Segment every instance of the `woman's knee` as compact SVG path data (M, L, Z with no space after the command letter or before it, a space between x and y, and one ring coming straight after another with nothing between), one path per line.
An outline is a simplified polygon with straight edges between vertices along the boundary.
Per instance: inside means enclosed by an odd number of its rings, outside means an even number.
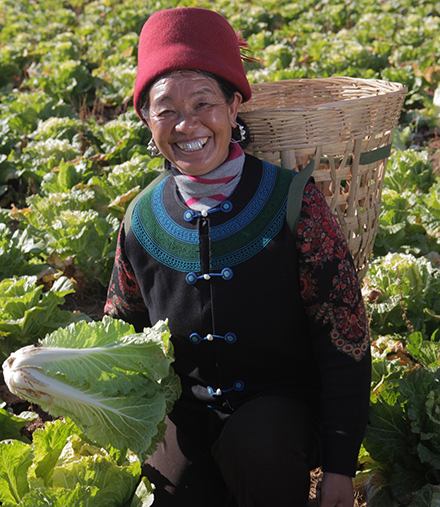
M154 503L161 507L204 507L208 505L214 507L224 507L229 494L218 467L209 453L204 453L191 442L179 428L175 426L171 420L167 418L167 428L164 440L153 455L149 457L143 468L143 472L150 481L155 486Z
M306 505L309 491L309 471L315 464L319 438L311 423L309 410L300 403L283 396L268 396L253 400L242 406L230 417L212 450L214 458L219 466L226 483L236 498L240 506L258 506L269 500L278 506ZM294 498L296 503L291 503Z

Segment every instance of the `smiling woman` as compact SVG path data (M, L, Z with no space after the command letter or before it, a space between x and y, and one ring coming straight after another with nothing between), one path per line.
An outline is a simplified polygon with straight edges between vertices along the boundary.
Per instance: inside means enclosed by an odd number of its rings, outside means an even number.
M233 128L237 125L236 119L239 105L243 102L240 92L235 92L232 101L228 102L215 79L192 71L174 71L158 79L151 87L149 94L149 112L146 122L150 128L157 147L167 160L176 166L182 173L195 176L206 174L221 165L228 157Z
M368 416L370 377L370 358L368 328L357 276L347 244L336 220L313 182L309 181L302 196L298 231L294 237L286 220L287 197L297 174L245 154L241 145L248 135L237 116L238 107L252 97L239 52L244 43L220 14L199 8L179 8L156 12L144 25L139 42L139 62L134 99L136 112L152 132L152 138L170 170L161 182L139 195L120 231L117 252L105 310L108 315L125 320L140 330L167 318L175 351L174 367L182 383L182 395L168 416L165 440L145 464L144 471L156 487L155 500L160 507L305 507L309 498L310 470L322 464L324 472L320 496L321 507L350 507L354 504L352 480Z

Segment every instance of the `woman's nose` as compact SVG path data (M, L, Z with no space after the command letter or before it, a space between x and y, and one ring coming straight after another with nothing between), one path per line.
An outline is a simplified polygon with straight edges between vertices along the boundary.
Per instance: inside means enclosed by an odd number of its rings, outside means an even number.
M192 112L188 112L182 111L184 112L180 112L178 119L176 123L175 128L178 132L185 133L193 130L199 126L199 121L196 115Z

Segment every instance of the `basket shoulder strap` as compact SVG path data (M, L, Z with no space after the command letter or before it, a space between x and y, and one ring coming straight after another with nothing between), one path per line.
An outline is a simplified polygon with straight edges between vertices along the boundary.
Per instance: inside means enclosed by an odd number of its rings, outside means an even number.
M308 181L311 176L315 166L315 161L313 158L303 170L296 174L291 183L289 189L286 214L286 220L295 238L297 233L299 222L302 203L302 197L304 189Z
M151 181L147 187L143 189L140 193L136 195L130 203L126 211L125 218L124 231L125 229L125 235L127 235L129 231L131 226L132 216L134 208L137 203L144 195L155 187L170 174L170 171L163 171L152 181Z

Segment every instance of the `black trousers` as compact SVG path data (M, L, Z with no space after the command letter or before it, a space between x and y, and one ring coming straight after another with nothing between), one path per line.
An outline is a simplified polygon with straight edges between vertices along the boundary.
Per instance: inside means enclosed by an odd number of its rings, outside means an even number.
M235 411L221 428L217 438L209 450L203 450L192 441L170 420L166 421L168 426L164 441L149 459L144 467L144 473L156 487L154 507L267 507L271 505L278 507L307 507L310 483L310 470L319 466L321 455L321 426L315 415L304 404L285 396L275 396L269 395L251 400ZM198 422L196 418L192 423L197 428Z

